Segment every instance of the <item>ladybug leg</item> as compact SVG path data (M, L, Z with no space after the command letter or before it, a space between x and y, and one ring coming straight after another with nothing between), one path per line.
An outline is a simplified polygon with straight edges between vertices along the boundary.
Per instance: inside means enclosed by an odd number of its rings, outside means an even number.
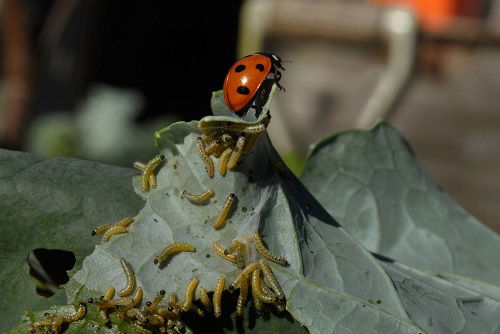
M248 110L245 110L245 108L238 111L235 111L235 114L240 117L246 116L245 115Z
M281 78L281 72L277 70L276 70L274 74L275 76L274 80L279 89L283 91L286 91L284 87L280 84L279 85L279 81Z
M280 85L278 81L275 82L279 89L285 92L286 92L286 90L281 84Z
M259 117L262 111L263 107L263 101L265 97L265 93L263 89L259 92L259 96L257 96L253 105L253 107L255 110L255 114L257 118Z
M276 70L274 74L275 76L275 81L279 81L281 78L281 72L277 70Z

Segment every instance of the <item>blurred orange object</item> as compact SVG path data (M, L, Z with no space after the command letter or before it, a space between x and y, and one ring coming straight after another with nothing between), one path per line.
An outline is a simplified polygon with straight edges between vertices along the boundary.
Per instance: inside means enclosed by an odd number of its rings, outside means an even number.
M476 16L479 12L481 0L407 0L369 0L369 2L381 4L406 6L412 9L419 19L423 30L430 31L440 30L446 27L455 16Z

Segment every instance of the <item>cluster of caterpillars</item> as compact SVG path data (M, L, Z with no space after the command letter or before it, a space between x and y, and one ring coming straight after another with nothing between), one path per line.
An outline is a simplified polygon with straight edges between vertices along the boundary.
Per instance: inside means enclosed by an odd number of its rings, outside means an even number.
M213 313L218 319L222 314L222 295L226 287L226 280L224 276L219 277L211 297L207 289L200 287L198 278L192 278L185 288L183 301L179 301L176 294L170 294L166 305L162 305L166 292L163 290L159 291L156 297L151 301L146 302L142 309L137 307L143 298L143 290L139 286L136 290L136 279L134 271L127 261L120 259L121 264L126 277L126 284L117 294L120 298L113 299L115 292L114 287L109 287L105 294L97 298L89 298L88 303L98 306L101 319L106 326L111 327L109 313L115 312L119 318L130 321L135 331L139 333L148 333L152 331L169 334L178 333L189 333L190 329L182 322L182 315L188 312L193 312L203 318L206 312ZM261 314L265 303L272 305L279 311L285 311L285 296L267 262L262 259L247 265L228 287L229 291L239 290L236 308L236 316L242 316L249 295L252 294L255 310ZM285 263L282 258L272 254L264 246L265 257L273 261L281 264ZM81 318L84 312L79 310L71 321L75 321ZM195 300L199 300L203 306L203 310L195 304ZM227 255L227 251L221 250L220 256ZM264 245L256 246L257 250ZM260 240L256 232L256 240ZM135 289L136 293L132 296Z
M126 277L126 284L124 288L117 292L118 298L113 299L115 292L114 287L109 287L103 296L96 298L89 298L88 302L98 307L101 320L106 326L111 327L110 313L116 313L119 318L130 322L135 331L139 333L150 333L150 331L171 334L182 332L187 333L191 331L185 326L180 317L181 309L174 294L169 297L169 306L160 305L165 295L165 291L161 290L153 300L146 302L142 309L137 308L143 298L143 289L138 286L136 290L136 276L130 264L122 258L120 262Z
M240 291L236 307L236 315L241 316L246 303L250 285L256 311L261 312L263 308L263 303L276 305L277 310L282 311L285 309L285 296L267 262L263 259L258 262L253 262L247 265L246 256L247 241L254 246L254 247L263 258L276 263L282 265L288 265L286 259L270 252L265 246L258 233L254 232L253 239L244 241L234 240L231 246L225 249L217 242L212 243L213 249L215 253L225 260L235 264L243 271L240 274L227 288L231 291L239 287ZM202 287L199 291L199 298L204 306L206 311L210 312L213 310L215 316L220 317L222 310L221 301L222 293L225 289L225 277L221 276L215 286L212 300L210 300L206 289ZM193 278L186 287L185 294L185 298L180 312L194 311L200 316L204 316L204 312L198 308L192 302L196 294L196 289L199 282L198 278ZM169 257L182 252L195 252L195 247L185 243L174 243L162 250L154 259L154 264L160 264ZM170 298L169 306L173 306Z
M198 288L199 280L194 277L186 286L183 301L178 301L176 294L169 294L167 305L161 305L166 293L162 289L152 301L148 301L141 310L137 306L142 300L142 288L137 288L135 295L130 296L135 288L135 275L129 264L122 258L121 263L127 278L127 286L117 293L120 298L113 299L115 289L111 286L101 298L91 298L87 301L98 306L102 320L106 325L110 324L109 312L116 312L120 318L130 321L138 333L147 333L151 330L162 333L190 332L182 321L182 313L193 312L202 318L208 312L220 317L222 313L222 295L226 287L226 278L221 275L212 293L203 287ZM285 296L271 269L266 260L285 266L288 264L285 258L272 253L266 248L257 231L253 236L239 240L233 240L232 244L226 249L216 242L212 243L213 251L223 259L236 264L242 271L227 288L231 292L239 290L236 311L237 316L242 316L248 297L252 296L255 309L259 315L266 304L272 305L279 311L284 311L286 306ZM196 147L209 177L213 178L215 171L215 164L211 157L218 158L218 171L221 176L225 176L228 170L233 170L242 156L252 152L255 144L268 125L270 118L266 118L262 123L249 125L238 123L217 121L198 123L202 134L196 141ZM164 155L158 155L146 164L135 162L133 166L142 172L140 184L144 193L156 187L157 183L154 169L165 159ZM103 225L92 231L92 235L103 234L103 242L108 241L112 235L127 232L126 228L134 221L128 217L116 223ZM154 263L160 265L170 257L183 252L196 252L196 247L186 243L174 243L159 251L154 259ZM212 225L216 229L222 229L231 213L237 199L235 194L231 193L227 197ZM184 189L181 195L195 204L205 203L215 194L213 189L208 189L196 195ZM247 249L252 246L263 258L255 262L247 263ZM203 306L203 310L193 302L198 299Z
M233 240L232 244L226 249L217 242L213 242L212 246L215 253L225 260L235 264L242 270L238 276L227 288L231 292L239 288L239 294L236 306L236 315L241 317L248 298L251 292L257 313L261 313L265 304L274 305L278 311L285 311L285 296L271 269L266 260L285 266L288 264L285 258L274 254L268 250L257 232L250 237L243 240ZM202 136L197 138L196 145L199 155L205 165L205 169L210 179L215 175L215 165L211 157L218 158L218 171L221 176L225 176L227 171L234 169L242 155L251 153L255 144L268 125L269 118L266 118L261 124L250 125L228 122L213 122L199 123L199 127L202 131ZM213 312L216 318L222 315L221 297L223 292L226 288L226 277L221 276L213 290L213 295L211 300L206 289L202 287L199 290L199 299L203 305L206 312ZM161 250L154 260L154 264L161 264L169 257L182 252L196 252L195 246L184 243L174 243ZM227 197L212 225L216 229L222 229L234 206L237 199L235 194L231 193ZM193 310L202 317L205 313L192 303L199 282L197 278L193 278L187 285L185 292L185 300L180 312ZM181 195L195 204L207 203L215 194L210 188L198 194L194 194L187 190L183 190ZM247 247L252 247L264 258L257 262L247 263Z
M28 325L28 332L31 334L46 334L59 333L64 325L73 322L77 321L83 318L86 313L86 308L85 304L81 303L76 310L75 315L57 315L54 313L45 313L42 319L36 322L32 323Z
M211 156L218 158L218 171L220 175L225 176L227 170L234 170L242 155L250 154L261 135L266 129L270 119L268 116L262 123L249 125L247 124L220 121L200 122L198 126L202 132L202 136L197 138L196 145L199 153L205 165L206 172L210 178L214 178L215 166Z

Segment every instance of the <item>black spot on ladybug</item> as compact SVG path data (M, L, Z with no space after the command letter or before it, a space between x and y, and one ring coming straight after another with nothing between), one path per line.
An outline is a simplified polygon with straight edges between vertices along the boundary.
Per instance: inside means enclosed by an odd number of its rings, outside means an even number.
M239 86L237 89L237 91L239 94L246 95L250 94L250 91L248 87L244 86Z
M236 72L240 72L244 70L245 70L246 66L242 64L241 64L237 66L234 71Z
M257 69L261 72L263 72L265 68L264 65L259 63L259 64L256 65L256 69Z

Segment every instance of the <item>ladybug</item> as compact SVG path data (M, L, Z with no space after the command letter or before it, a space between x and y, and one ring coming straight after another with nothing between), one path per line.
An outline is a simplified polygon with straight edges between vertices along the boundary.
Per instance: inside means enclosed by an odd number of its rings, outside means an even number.
M271 53L263 53L257 53L244 57L235 63L230 69L225 78L223 89L224 101L228 108L240 117L244 116L250 108L256 102L254 106L258 114L260 113L259 106L273 83L276 83L280 89L284 88L278 83L281 77L281 73L278 69L285 70L282 65L282 60L277 56Z

